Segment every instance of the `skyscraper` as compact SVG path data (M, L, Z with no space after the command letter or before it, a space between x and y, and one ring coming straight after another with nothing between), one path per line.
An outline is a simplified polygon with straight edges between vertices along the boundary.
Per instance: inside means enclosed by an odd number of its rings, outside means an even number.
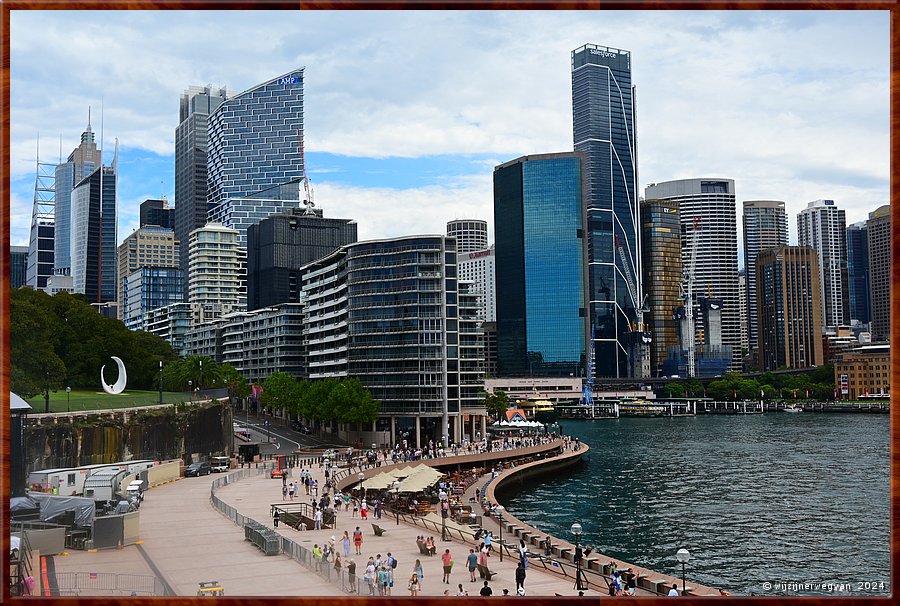
M56 219L54 273L68 275L71 270L71 218L72 192L75 186L94 171L102 162L102 151L98 148L91 128L90 113L86 130L82 133L80 143L68 156L67 161L56 166L55 172L56 194L55 217Z
M740 346L737 232L736 206L734 181L729 179L705 178L678 180L649 185L645 191L645 198L673 200L679 203L682 238L681 254L683 267L690 266L694 228L697 224L700 229L695 261L692 295L695 318L700 319L698 297L721 299L721 334L722 350L718 353L705 350L704 355L731 359L730 369L739 373L742 367ZM700 321L695 321L695 342L698 348L709 335L700 336L699 330L706 329Z
M585 244L583 236L584 205L583 154L578 152L524 156L494 168L494 204L496 251L497 326L498 372L501 376L583 376L586 367L587 325L585 310Z
M247 198L264 191L267 199L296 201L295 206L299 206L300 186L304 176L303 149L303 96L304 68L300 68L258 85L222 102L210 115L208 125L208 199L211 213L219 206L234 198Z
M631 56L629 51L587 44L571 52L574 149L585 154L587 223L584 227L588 245L588 333L594 344L595 376L624 377L649 371L649 351L642 343L641 327L637 327L638 309L642 307L642 297L637 178L637 141L635 127L634 91L631 81ZM645 354L646 360L637 360Z
M788 228L785 202L768 200L743 201L744 262L746 270L747 294L746 305L748 313L748 340L752 348L756 347L757 314L756 299L756 275L755 266L757 255L765 249L788 245Z
M242 254L238 246L238 236L237 231L213 222L191 232L189 236L189 271L187 280L189 284L189 302L214 311L206 317L214 317L232 311L243 311L246 303L246 293L242 288Z
M117 150L111 167L100 166L74 186L71 196L71 228L70 232L71 270L74 292L83 293L89 303L104 303L117 301L116 287L117 197Z
M849 225L846 230L848 271L848 290L851 324L854 320L867 325L871 319L870 292L870 277L867 226L866 222L862 221Z
M225 88L218 88L190 86L180 97L179 124L175 132L175 204L173 220L176 240L184 244L180 250L179 266L184 276L188 276L188 241L190 232L207 224L209 211L207 177L208 122L210 114L228 97ZM187 293L187 283L184 287Z
M18 288L24 286L26 282L27 263L28 255L28 246L10 246L10 288Z
M455 219L447 223L447 235L457 239L457 244L458 254L469 253L487 249L488 239L487 222L483 220L473 219Z
M808 203L807 208L798 213L798 241L800 246L810 246L817 251L819 264L821 296L823 311L823 328L849 325L850 319L845 211L837 208L833 200L817 200Z
M682 273L680 216L678 202L674 200L645 200L640 203L641 217L641 229L643 280L649 314L645 316L646 325L652 336L650 351L650 373L654 378L662 375L663 364L667 358L669 349L678 345L677 327L672 311L681 293Z
M295 208L286 212L270 216L249 227L247 257L248 273L248 288L247 297L248 311L283 303L295 303L300 301L303 266L332 253L341 246L357 241L357 224L350 219L323 218L321 210L310 211Z
M165 199L148 199L141 203L139 214L140 218L139 227L154 226L170 229L173 229L174 225L173 215L174 210Z
M469 282L473 283L472 291L477 300L477 304L484 322L492 323L496 322L496 265L495 247L464 253L457 253L457 266L460 282Z
M769 248L758 253L756 265L758 290L757 299L759 326L757 346L760 360L760 369L764 371L804 368L823 364L823 349L818 262L817 254L812 248L804 246L782 246L777 248Z
M118 250L117 283L118 319L126 321L130 309L132 319L146 310L139 306L144 303L165 300L160 306L183 301L182 272L158 272L140 274L141 269L150 268L177 268L179 260L179 244L175 239L173 230L151 225L142 227L124 239ZM178 281L179 297L167 294L160 296L154 294L146 284L127 279L135 272L159 283L157 279L164 276L167 290L172 281ZM136 299L133 291L128 297L128 290L141 287L143 291L140 299Z
M872 321L871 332L873 341L882 341L890 339L891 255L891 246L890 205L884 205L869 214L869 218L867 222L869 266L870 272L870 295L872 315Z

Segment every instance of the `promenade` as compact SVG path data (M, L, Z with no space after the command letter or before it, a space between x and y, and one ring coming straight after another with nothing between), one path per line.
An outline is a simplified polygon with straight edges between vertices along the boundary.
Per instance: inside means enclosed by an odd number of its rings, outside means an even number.
M220 580L227 596L331 596L346 595L336 575L329 581L286 555L266 556L244 537L244 530L214 508L210 500L210 486L222 473L199 478L187 478L149 490L141 507L141 544L122 549L92 553L73 551L53 559L56 572L108 572L153 575L160 579L171 595L195 596L200 581ZM418 559L424 572L420 596L456 595L459 582L470 595L477 595L484 583L476 572L476 582L471 582L464 560L473 546L459 539L442 541L440 531L416 526L385 511L380 520L374 519L371 507L367 521L352 516L352 511L338 513L335 529L297 531L282 524L275 531L308 551L333 539L343 559L340 540L345 530L351 535L358 525L363 534L362 554L357 556L351 541L350 550L358 578L363 575L368 557L394 555L399 565L394 571L393 596L409 596L407 584ZM273 529L271 506L283 502L281 479L270 479L269 474L261 472L217 488L216 497L242 515ZM577 596L573 577L542 569L540 562L530 562L524 586L528 596ZM495 551L489 558L489 569L497 573L489 583L495 595L501 595L504 588L516 594L515 571L519 559L505 555L502 563ZM462 495L462 502L468 504L478 488L492 500L494 488L507 476L546 460L506 470L494 480L486 473ZM415 542L417 535L434 536L437 552L436 556L422 556ZM449 548L454 562L449 584L442 583L441 554ZM606 595L605 580L593 573L587 596ZM495 519L485 516L481 524L498 538L500 529ZM420 461L430 465L449 465L464 457L447 457ZM310 469L319 486L325 486L324 471L316 464ZM294 503L311 501L302 488ZM374 535L373 522L386 530L382 537ZM365 473L370 476L392 466L371 468ZM674 580L670 577L646 571L654 579ZM515 451L496 451L490 455L507 457ZM290 478L299 479L301 467L294 467ZM519 540L503 530L506 543ZM89 589L78 595L105 595ZM355 469L341 484L355 480ZM639 587L637 595L655 595ZM360 582L361 596L368 593L364 584ZM705 587L701 594L712 595L713 590ZM333 568L333 561L321 564ZM474 455L465 455L468 464Z

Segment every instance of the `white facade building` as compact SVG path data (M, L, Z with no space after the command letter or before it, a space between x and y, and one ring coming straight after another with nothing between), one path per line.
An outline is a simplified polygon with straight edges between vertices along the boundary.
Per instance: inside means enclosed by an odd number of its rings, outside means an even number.
M485 322L496 322L495 251L493 246L487 249L464 253L458 253L457 261L459 280L473 283L472 292L478 294L478 305Z
M188 286L188 302L197 304L222 306L222 313L244 310L246 304L246 279L245 274L246 250L238 247L238 230L229 228L219 224L212 223L191 232L189 237Z
M816 250L819 260L820 283L823 314L823 327L850 326L850 314L845 211L837 208L833 200L817 200L808 203L807 208L798 213L798 242L800 246L809 246Z

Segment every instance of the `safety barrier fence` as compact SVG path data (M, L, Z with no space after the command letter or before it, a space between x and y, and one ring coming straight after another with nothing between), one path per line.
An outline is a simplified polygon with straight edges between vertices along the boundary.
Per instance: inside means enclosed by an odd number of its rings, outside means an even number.
M125 595L150 596L162 596L166 595L164 584L155 575L143 575L96 572L57 572L55 576L56 587L50 594L61 596L79 596L83 591L92 596L110 595L115 596Z

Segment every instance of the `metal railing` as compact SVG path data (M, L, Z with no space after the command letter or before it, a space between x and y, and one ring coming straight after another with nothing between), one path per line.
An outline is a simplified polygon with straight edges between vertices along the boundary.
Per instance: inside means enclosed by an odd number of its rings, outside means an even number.
M166 595L165 587L162 581L153 575L145 575L110 573L101 572L63 572L55 574L56 587L50 594L57 596L77 596L84 592L92 596L115 595L162 596Z

